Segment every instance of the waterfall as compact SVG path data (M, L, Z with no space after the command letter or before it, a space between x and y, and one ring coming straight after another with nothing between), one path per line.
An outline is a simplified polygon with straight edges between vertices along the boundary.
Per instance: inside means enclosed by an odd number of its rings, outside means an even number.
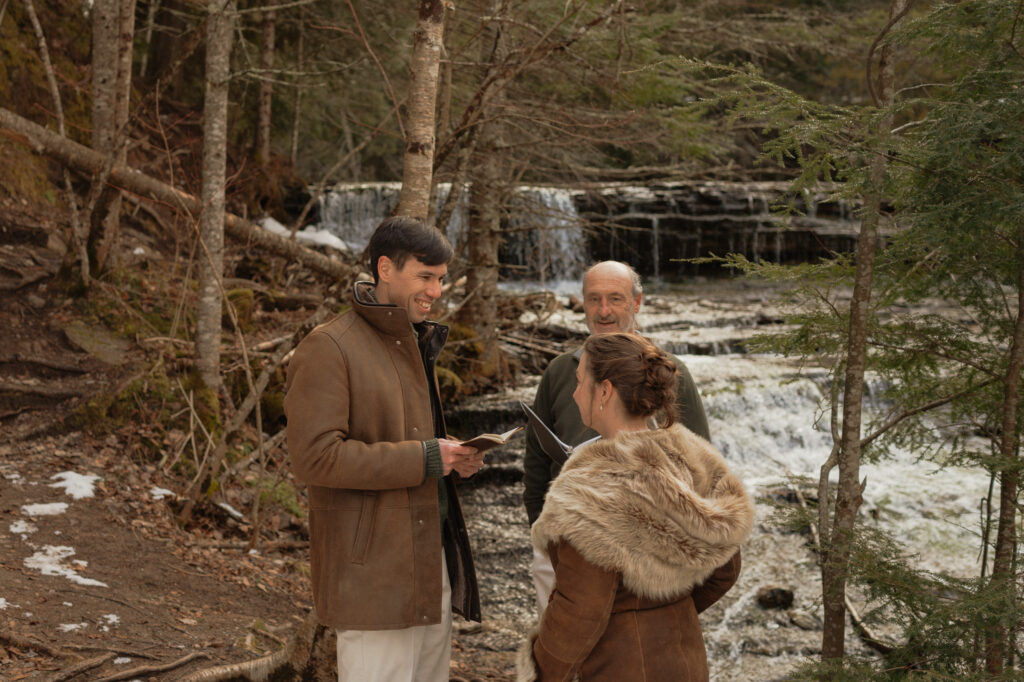
M583 226L576 209L573 191L559 188L522 186L518 188L514 196L501 260L506 266L507 275L521 274L515 279L528 279L541 282L578 280L588 263L587 249Z
M507 217L502 226L504 242L499 255L504 279L523 279L546 282L578 279L588 261L584 231L576 209L574 197L579 192L551 187L521 186L514 193ZM374 229L397 205L401 189L400 183L346 183L335 186L320 199L321 226L359 251L365 248ZM464 191L444 231L453 244L464 243L468 224L468 193ZM443 183L438 186L437 206L442 206L450 190L450 184Z
M319 200L321 221L321 228L325 229L343 240L358 252L365 248L374 229L397 205L402 184L396 183L376 183L340 184L323 194Z
M503 243L499 253L502 281L538 281L553 289L568 281L577 281L587 263L610 258L631 263L647 281L684 282L698 275L716 277L731 274L716 264L690 264L683 259L739 253L750 259L789 264L812 261L855 249L858 226L852 205L820 192L789 196L787 183L752 183L700 182L633 186L617 185L583 189L525 186L514 189L501 224ZM325 229L361 251L376 225L396 207L400 192L400 183L338 184L320 200L320 213ZM463 191L445 231L453 244L464 244L468 213L467 192ZM782 216L772 212L773 205L791 200L801 215ZM437 204L442 205L450 187L439 184Z

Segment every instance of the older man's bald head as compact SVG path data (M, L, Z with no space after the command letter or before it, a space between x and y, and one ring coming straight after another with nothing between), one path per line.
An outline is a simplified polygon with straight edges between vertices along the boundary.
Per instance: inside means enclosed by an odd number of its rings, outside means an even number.
M631 266L618 261L602 261L590 267L583 276L583 294L586 323L591 333L619 332L632 332L636 330L636 322L635 317L640 308L642 296L642 287L639 276Z

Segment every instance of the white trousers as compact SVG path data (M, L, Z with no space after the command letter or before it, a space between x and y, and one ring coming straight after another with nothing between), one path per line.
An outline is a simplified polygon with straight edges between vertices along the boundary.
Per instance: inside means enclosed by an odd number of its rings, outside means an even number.
M548 603L555 581L555 573L549 557L545 554L534 548L531 570L537 597L538 619L541 617Z
M448 682L450 665L452 620L451 591L444 555L442 551L442 621L438 624L411 627L397 630L364 631L356 630L337 630L338 682Z

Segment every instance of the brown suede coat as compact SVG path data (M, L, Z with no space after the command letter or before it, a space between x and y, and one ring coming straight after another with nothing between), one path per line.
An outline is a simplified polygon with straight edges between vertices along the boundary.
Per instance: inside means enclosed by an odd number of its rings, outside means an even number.
M447 327L424 322L418 339L404 309L374 303L366 282L356 284L353 309L316 328L300 343L288 367L285 403L288 445L295 477L309 486L311 567L314 601L320 623L339 629L382 630L441 622L441 556L442 542L437 479L426 477L423 441L445 434L433 378L433 363L447 336ZM467 536L454 485L445 477L448 500L446 543L453 609L468 619L480 620L478 593Z
M542 513L532 530L534 545L550 552L557 582L537 633L521 651L518 663L519 680L628 680L632 682L672 682L709 679L706 654L697 614L718 600L736 581L740 568L739 547L753 525L753 504L739 480L729 472L722 458L708 442L679 425L668 429L620 434L613 439L595 442L573 455L552 485Z

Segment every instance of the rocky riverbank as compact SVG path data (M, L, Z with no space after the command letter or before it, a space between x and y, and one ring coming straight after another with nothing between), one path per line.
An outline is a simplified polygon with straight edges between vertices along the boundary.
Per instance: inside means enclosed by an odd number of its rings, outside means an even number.
M799 373L793 364L781 359L741 353L752 334L782 320L770 291L737 283L725 285L713 301L697 291L648 296L642 319L646 332L667 348L682 354L703 393L714 440L739 470L759 474L745 477L757 503L757 524L743 551L743 571L737 584L723 600L701 616L713 679L745 681L782 679L799 664L818 655L821 637L820 576L809 534L782 529L772 518L781 500L792 498L787 468L747 448L743 432L767 428L762 420L773 421L773 413L746 414L747 425L726 426L737 418L732 409L745 410L743 399L759 401L758 384L779 385L802 377L804 391L812 391L822 372ZM529 571L531 548L527 519L522 503L522 439L488 454L488 467L465 486L463 498L482 586L484 624L461 623L457 627L459 645L485 652L491 662L512 675L514 650L537 619L536 603ZM514 391L473 401L452 413L449 426L467 435L479 431L501 432L523 421L519 400L531 401L539 377L528 377ZM581 315L566 307L544 321L582 338L585 333ZM814 450L825 434L801 433L800 429L812 431L813 413L800 417L809 426L789 428L779 423L775 427ZM850 655L875 655L850 629L847 641Z

